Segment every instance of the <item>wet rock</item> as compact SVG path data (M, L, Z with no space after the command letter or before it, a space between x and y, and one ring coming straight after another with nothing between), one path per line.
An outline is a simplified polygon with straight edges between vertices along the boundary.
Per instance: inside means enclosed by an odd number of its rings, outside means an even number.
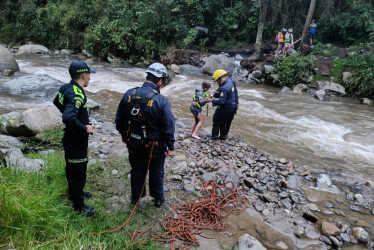
M350 206L351 210L358 212L360 211L359 207L355 206L356 205L352 205Z
M342 240L343 245L348 245L350 243L351 239L350 235L346 233L341 233L340 236Z
M321 227L321 231L323 235L328 236L334 236L339 235L340 231L341 230L332 223L325 221L323 221Z
M340 248L342 245L342 244L337 238L333 236L329 236L329 238L333 244L336 248Z
M283 241L277 241L275 244L275 247L276 245L277 249L281 250L285 250L289 248L288 247Z
M354 199L354 194L350 192L347 192L345 197L348 201L349 200L353 201Z
M367 243L369 239L369 235L363 228L357 227L355 228L353 228L352 233L354 238L360 242L365 243Z
M233 249L234 250L266 250L266 249L257 239L252 236L248 234L245 234L241 236L236 244Z
M301 226L297 226L294 230L294 232L293 232L295 236L298 236L296 237L301 238L305 236L306 234L305 228Z
M357 194L354 196L357 203L361 205L365 203L363 196L361 194Z
M307 204L307 206L310 210L315 211L319 211L319 209L317 205L312 203L308 203L310 204Z
M314 223L318 221L318 219L314 214L309 211L304 211L303 215L302 216L302 217L311 222Z
M328 208L332 208L333 206L333 204L329 203L325 203L325 206Z
M329 237L323 235L322 234L319 238L320 241L328 245L332 245L333 244L330 239Z

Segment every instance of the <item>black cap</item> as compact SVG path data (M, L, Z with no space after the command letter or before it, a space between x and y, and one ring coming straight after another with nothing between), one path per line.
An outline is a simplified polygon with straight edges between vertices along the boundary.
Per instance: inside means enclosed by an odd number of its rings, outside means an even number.
M96 71L89 68L87 64L85 62L76 60L70 64L69 71L70 74L85 73L96 73Z

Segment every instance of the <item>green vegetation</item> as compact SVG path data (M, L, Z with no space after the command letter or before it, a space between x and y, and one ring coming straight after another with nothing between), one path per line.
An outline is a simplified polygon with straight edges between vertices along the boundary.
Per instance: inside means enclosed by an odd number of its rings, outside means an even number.
M124 197L129 202L129 180L127 176L129 168L126 164L126 159L88 166L86 189L93 191L93 198L86 201L88 205L96 207L98 211L94 217L88 218L78 215L74 212L66 196L66 182L64 168L64 158L61 152L52 154L44 155L31 154L27 156L33 158L41 158L47 162L48 167L41 172L33 173L27 173L10 169L0 166L0 248L33 249L157 249L163 248L160 244L149 239L141 238L142 242L132 243L128 234L138 230L143 230L152 227L152 234L159 234L159 228L153 228L159 224L154 222L163 217L163 209L158 213L154 213L155 209L152 203L137 209L133 217L127 226L117 232L100 235L91 235L90 232L98 232L119 227L128 217L133 207L129 204L123 205L122 211L106 212L111 206L104 195L112 187L112 193L117 185L121 185L125 190L116 190L119 196ZM110 175L113 169L119 170L118 175Z
M40 134L38 138L33 137L29 138L27 138L27 140L21 150L27 153L28 152L35 151L39 150L43 148L60 149L62 148L62 139L64 131L63 132L63 127L58 127L60 128L56 128L49 130L47 130Z
M369 53L365 53L361 54L357 53L351 53L350 56L345 59L343 64L345 69L346 70L352 73L352 78L348 81L347 81L345 86L348 92L348 93L352 93L357 96L362 97L374 98L374 51Z
M276 71L279 75L278 83L282 86L286 86L290 87L301 82L305 82L308 77L314 69L314 56L300 56L296 54L288 57L283 57L278 59L276 63Z
M79 51L83 48L88 49L91 54L101 58L106 58L109 54L128 59L133 56L142 57L146 59L158 59L170 47L189 49L207 50L212 48L221 49L244 46L255 42L257 31L259 11L259 1L240 0L230 1L215 0L209 1L185 0L165 0L161 1L143 0L138 1L122 0L83 0L79 1L67 0L0 0L0 32L1 42L9 44L23 44L29 41L47 46L50 50L65 48L73 49ZM318 24L317 35L317 40L331 43L336 42L351 45L374 40L374 10L372 1L360 0L327 0L317 2L314 14ZM283 27L294 29L295 38L301 37L302 30L309 7L309 1L282 1L270 0L263 35L263 40L272 42L276 31Z
M319 56L324 56L329 57L334 56L338 54L338 52L336 48L332 46L328 46L324 44L320 43L319 43L314 47L313 48L311 53L314 55Z

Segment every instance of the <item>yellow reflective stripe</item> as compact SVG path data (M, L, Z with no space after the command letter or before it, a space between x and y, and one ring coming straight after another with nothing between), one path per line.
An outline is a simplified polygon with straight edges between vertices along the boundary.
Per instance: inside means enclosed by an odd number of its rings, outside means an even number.
M196 102L196 106L199 108L201 108L201 106L199 102Z
M74 93L79 96L82 97L83 101L85 98L85 97L81 89L78 87L74 85L73 84Z
M64 98L63 93L62 95L59 91L58 96L58 98L61 105L65 104L64 103Z
M71 163L82 163L88 161L88 160L87 156L86 158L80 159L68 159L68 162Z
M75 95L74 100L78 100L82 103L83 103L83 99L80 97L76 96Z

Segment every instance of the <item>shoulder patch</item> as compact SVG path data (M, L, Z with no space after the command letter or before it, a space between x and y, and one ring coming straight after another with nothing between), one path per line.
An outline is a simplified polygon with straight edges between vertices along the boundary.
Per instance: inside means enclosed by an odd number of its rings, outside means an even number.
M78 110L82 104L83 103L79 100L76 100L75 106Z
M224 96L224 92L221 92L220 95L220 97L223 97Z

